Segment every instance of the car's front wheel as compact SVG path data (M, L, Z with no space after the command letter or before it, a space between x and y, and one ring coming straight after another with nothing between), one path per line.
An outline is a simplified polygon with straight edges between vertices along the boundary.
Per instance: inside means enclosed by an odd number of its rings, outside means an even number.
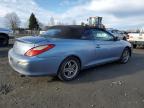
M129 48L125 48L122 54L120 59L120 63L124 64L128 62L130 57L130 52Z
M69 81L75 79L80 71L80 62L77 58L73 57L68 57L70 58L66 58L62 63L60 66L58 74L58 76L61 80L65 81Z

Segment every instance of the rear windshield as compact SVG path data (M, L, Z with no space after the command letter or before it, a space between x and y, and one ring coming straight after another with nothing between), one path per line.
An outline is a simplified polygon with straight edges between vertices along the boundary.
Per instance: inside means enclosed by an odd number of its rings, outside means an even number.
M42 34L41 35L42 37L49 38L54 38L69 39L81 39L81 38L83 35L83 30L82 29L68 28L52 28L54 29L50 29L45 32Z

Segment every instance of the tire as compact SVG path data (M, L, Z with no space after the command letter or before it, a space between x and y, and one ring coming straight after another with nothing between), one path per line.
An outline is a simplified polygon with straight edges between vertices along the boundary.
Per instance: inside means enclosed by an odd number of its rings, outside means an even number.
M135 44L133 44L133 48L137 48L137 45Z
M58 74L58 78L63 81L69 81L75 79L78 75L80 71L80 62L77 58L73 57L69 57L65 59L61 64L59 68Z
M121 56L120 61L121 64L125 64L129 61L130 55L130 49L129 48L125 48Z
M0 46L8 46L9 43L9 38L8 37L6 37L6 35L0 35ZM5 37L4 37L5 36Z

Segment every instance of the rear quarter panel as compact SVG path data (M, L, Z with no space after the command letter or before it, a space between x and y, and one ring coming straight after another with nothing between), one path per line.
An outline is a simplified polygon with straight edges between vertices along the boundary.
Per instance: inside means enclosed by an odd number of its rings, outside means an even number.
M38 56L39 57L47 58L50 57L57 57L57 60L62 62L64 59L70 56L76 56L81 60L81 64L82 68L86 65L89 64L89 63L94 61L95 52L95 48L94 43L92 40L74 40L64 39L58 40L59 39L55 40L52 42L50 42L56 45L53 49L51 49L48 51Z

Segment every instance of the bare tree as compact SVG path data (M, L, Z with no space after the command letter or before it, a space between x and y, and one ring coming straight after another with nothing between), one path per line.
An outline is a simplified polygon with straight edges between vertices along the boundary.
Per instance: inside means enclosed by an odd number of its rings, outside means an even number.
M55 21L53 17L51 17L50 20L50 26L54 26L55 25Z
M65 25L60 21L59 22L58 20L57 25Z
M12 30L16 30L14 29L19 28L21 22L19 18L16 13L12 12L14 13L10 13L6 14L5 18L5 22L6 26L12 29Z
M37 23L39 24L40 29L44 29L44 24L41 22Z

